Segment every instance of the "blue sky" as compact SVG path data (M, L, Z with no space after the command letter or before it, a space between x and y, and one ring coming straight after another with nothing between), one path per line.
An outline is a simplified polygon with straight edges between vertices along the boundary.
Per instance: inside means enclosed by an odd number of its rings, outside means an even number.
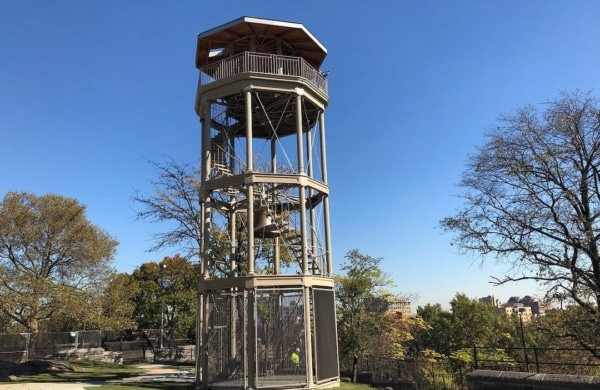
M483 131L494 124L498 115L527 104L542 104L562 91L581 89L599 95L600 57L598 53L600 2L593 0L552 1L478 0L344 1L229 1L225 2L133 0L0 0L0 197L9 191L26 191L40 195L51 192L75 198L87 206L88 218L121 241L114 265L119 271L130 272L137 266L178 252L176 248L159 253L147 253L152 233L165 227L135 220L136 205L130 200L136 189L150 196L149 181L157 176L147 160L161 162L167 155L179 162L196 162L200 156L199 123L193 109L198 73L194 66L196 34L245 15L303 23L329 50L321 70L329 70L330 104L326 112L327 138L334 259L339 266L346 252L355 248L368 255L384 258L380 266L397 282L395 291L419 296L413 306L439 302L445 306L458 291L473 298L495 294L504 302L512 295L542 295L534 284L518 284L500 288L489 285L491 275L501 275L508 268L489 259L482 268L475 259L457 255L449 237L437 228L439 220L453 213L460 204L457 185L468 153L483 142Z

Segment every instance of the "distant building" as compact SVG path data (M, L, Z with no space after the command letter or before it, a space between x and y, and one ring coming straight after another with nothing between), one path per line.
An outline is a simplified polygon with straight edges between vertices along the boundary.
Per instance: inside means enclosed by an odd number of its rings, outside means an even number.
M515 304L505 304L495 309L496 313L500 314L504 314L508 316L516 315L520 316L524 323L528 323L531 322L533 317L531 307L521 304L517 303Z
M531 296L527 295L517 301L520 303L524 303L523 304L527 305L535 301Z
M513 312L514 314L520 316L524 323L528 323L532 321L533 317L531 307L523 305L524 304L516 304L512 306Z
M495 312L498 314L504 314L508 316L512 315L513 314L513 310L512 307L508 306L502 306L497 308L496 307Z
M405 296L393 296L388 301L388 305L387 310L391 312L400 313L402 317L409 317L411 313L411 302L409 297Z
M496 308L499 307L500 304L499 299L498 299L493 295L488 295L487 297L479 298L478 301L480 302L489 304Z
M527 295L522 298L515 296L510 297L506 303L502 304L500 302L495 296L492 295L478 299L481 302L492 304L495 308L495 312L499 314L510 315L519 315L525 323L531 322L534 318L545 314L545 305L529 295Z
M536 301L534 301L527 304L531 309L533 315L536 316L541 316L545 315L546 309L546 305L542 302Z

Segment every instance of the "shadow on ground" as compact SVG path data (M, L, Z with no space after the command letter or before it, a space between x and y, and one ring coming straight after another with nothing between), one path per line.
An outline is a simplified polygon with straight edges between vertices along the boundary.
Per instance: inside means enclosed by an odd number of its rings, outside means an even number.
M97 365L92 362L77 362L77 364L73 364L67 361L43 360L32 360L21 364L10 362L0 361L0 383L7 382L64 382L79 381L83 382L90 381L96 382L117 381L136 377L145 372L143 369L132 366L110 365Z

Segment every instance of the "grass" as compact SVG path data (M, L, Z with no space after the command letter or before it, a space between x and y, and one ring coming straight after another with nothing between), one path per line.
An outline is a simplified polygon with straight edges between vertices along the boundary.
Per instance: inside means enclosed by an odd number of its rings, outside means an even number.
M111 384L103 385L100 387L90 387L85 389L94 390L146 390L150 389L167 390L182 390L184 389L189 390L194 387L189 383L160 382L152 382L153 383L117 384Z
M83 360L81 361L73 361L69 362L75 371L51 371L34 375L20 376L12 382L20 383L41 382L102 382L110 380L118 380L137 376L145 371L144 370L131 366Z
M92 390L147 390L151 389L162 390L189 390L194 386L189 382L137 382L117 384L101 384L101 382L131 378L139 376L144 370L132 366L82 360L69 362L75 370L67 372L62 371L52 372L48 372L40 374L27 376L20 376L11 383L59 382L88 382L102 385L86 388ZM340 390L366 390L369 386L344 382L340 384ZM192 371L194 367L184 366L179 366L180 370Z
M350 383L346 382L342 382L340 385L340 389L345 390L365 390L370 388L370 386L363 384Z

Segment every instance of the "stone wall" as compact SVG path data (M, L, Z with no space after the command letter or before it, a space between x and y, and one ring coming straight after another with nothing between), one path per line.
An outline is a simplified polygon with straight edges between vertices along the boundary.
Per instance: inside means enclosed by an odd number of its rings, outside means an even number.
M122 353L115 351L106 351L102 348L81 348L77 349L73 348L74 349L67 349L58 351L57 357L62 360L91 360L114 363L122 364L123 362Z
M111 351L120 352L124 362L130 363L135 362L152 362L154 358L152 348L147 346L146 343L138 341L117 341L115 342L105 342L104 344L106 351Z
M590 376L565 375L555 374L540 374L519 372L484 370L478 370L467 374L468 390L572 390L600 390L600 377Z

